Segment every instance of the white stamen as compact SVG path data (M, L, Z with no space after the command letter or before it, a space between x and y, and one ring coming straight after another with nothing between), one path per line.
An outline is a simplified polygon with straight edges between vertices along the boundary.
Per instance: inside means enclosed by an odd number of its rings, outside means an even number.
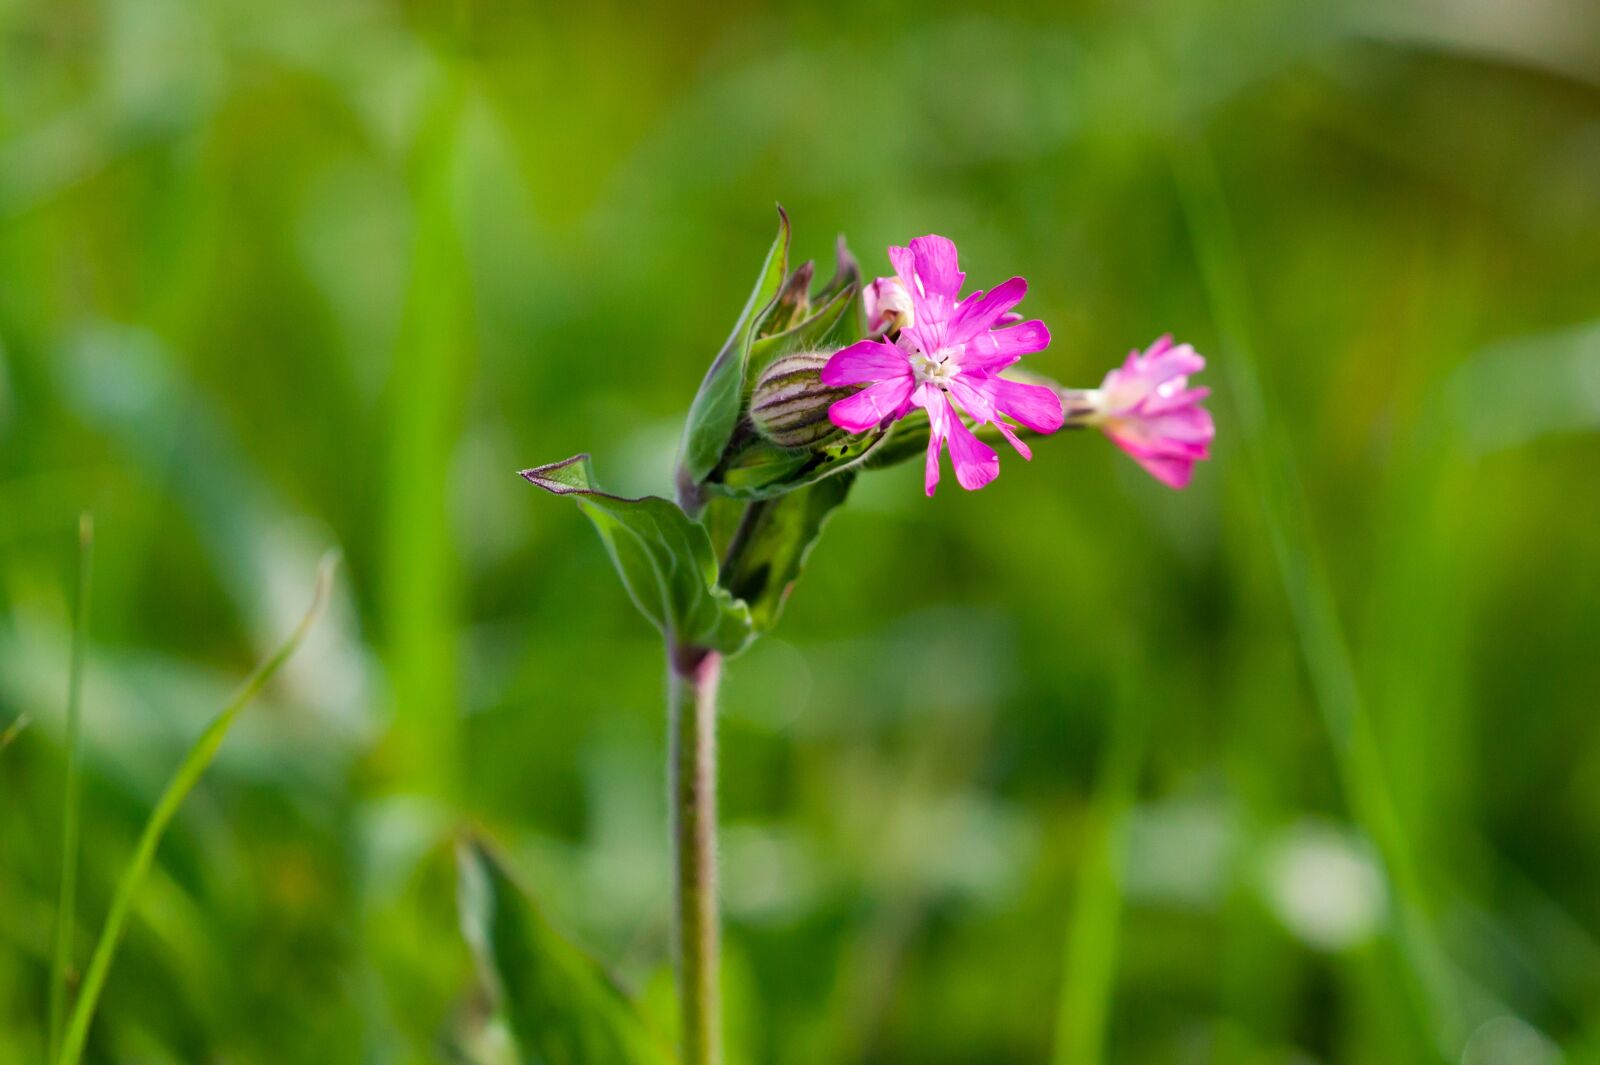
M913 353L910 358L917 384L933 383L942 389L948 390L948 382L959 373L959 357L964 350L964 344L952 347L940 348L930 355L919 352Z

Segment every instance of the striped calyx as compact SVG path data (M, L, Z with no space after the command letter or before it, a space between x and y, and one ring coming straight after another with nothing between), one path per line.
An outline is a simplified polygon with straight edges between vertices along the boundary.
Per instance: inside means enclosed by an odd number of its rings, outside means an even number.
M828 418L830 405L851 395L854 388L825 388L819 375L830 356L822 352L801 352L782 357L769 364L759 377L753 393L749 415L752 425L763 438L781 447L802 448L818 446L843 433Z

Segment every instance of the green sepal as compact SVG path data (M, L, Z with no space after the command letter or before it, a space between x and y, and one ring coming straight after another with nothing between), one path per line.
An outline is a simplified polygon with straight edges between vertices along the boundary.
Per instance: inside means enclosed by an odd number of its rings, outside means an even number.
M673 1065L674 1057L648 1028L634 1005L591 957L556 931L514 879L502 861L480 839L464 839L458 846L458 901L462 929L486 979L493 986L524 1061L546 1065Z
M523 471L521 477L555 495L572 496L595 526L636 606L657 626L674 646L703 648L735 654L750 641L752 629L748 606L717 585L717 562L707 530L669 500L651 496L633 499L607 494L595 486L586 453L563 461Z
M814 263L808 260L791 272L783 282L769 311L763 315L756 332L756 340L785 331L806 318L810 312L811 303L810 290L814 275ZM747 366L746 381L754 374Z
M713 491L728 495L759 490L772 485L785 483L814 461L815 455L807 450L784 448L758 438L752 438L750 442L740 449L729 465L717 474L717 483L711 486Z
M679 481L684 487L701 483L718 465L738 423L744 396L746 367L752 341L775 300L786 276L791 230L788 215L779 207L779 228L750 295L726 343L712 363L690 407L681 452Z
M755 438L732 456L717 480L706 483L706 490L716 494L747 501L770 499L864 466L887 438L885 430L873 430L866 433L848 436L811 451L790 452ZM786 455L800 455L804 462L787 467L782 456Z
M848 312L855 301L856 289L849 285L820 303L816 312L783 331L760 338L751 345L746 378L746 394L750 392L764 369L779 358L799 351L832 351L853 342L853 323Z
M853 287L859 292L862 282L862 276L859 264L848 248L844 235L840 234L837 239L835 251L836 261L835 273L813 298L816 303L824 303L846 287ZM866 333L863 307L858 302L853 311L850 331L852 339L860 338Z

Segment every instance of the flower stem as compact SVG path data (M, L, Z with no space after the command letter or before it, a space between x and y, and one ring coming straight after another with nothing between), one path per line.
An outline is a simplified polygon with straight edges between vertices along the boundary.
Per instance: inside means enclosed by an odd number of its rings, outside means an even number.
M722 655L712 651L679 648L672 651L669 687L669 800L675 871L674 949L680 1004L680 1065L720 1065L722 1056L719 981L719 921L716 872L715 737L717 691Z

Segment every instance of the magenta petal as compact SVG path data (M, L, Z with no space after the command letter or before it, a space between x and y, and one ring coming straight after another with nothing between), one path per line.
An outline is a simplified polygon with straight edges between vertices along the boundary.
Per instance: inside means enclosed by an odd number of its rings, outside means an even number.
M949 431L949 423L958 420L941 392L928 386L924 386L919 398L919 404L925 407L930 423L930 432L925 467L925 492L929 497L934 494L940 479L940 451Z
M966 342L966 351L961 360L963 369L973 373L994 373L1012 364L1024 355L1044 350L1050 343L1049 331L1040 320L1029 320L1016 325L981 333Z
M910 250L915 256L917 276L930 303L942 300L946 316L956 303L966 275L960 271L957 249L953 242L943 236L927 235L910 240Z
M898 417L903 413L914 386L914 379L909 374L904 377L878 382L851 396L833 403L829 408L828 414L832 423L852 433L866 432L888 419Z
M1172 488L1179 489L1186 487L1192 479L1196 459L1203 456L1188 456L1157 454L1145 452L1140 449L1124 446L1124 450L1148 472L1158 480Z
M992 384L997 379L964 374L957 375L948 382L950 394L968 415L980 422L992 422L998 420L999 414L993 402Z
M1014 277L986 293L976 293L961 304L952 319L948 333L949 343L960 343L993 329L1002 317L1021 301L1028 289L1024 278Z
M835 353L820 372L823 384L831 388L912 376L912 370L906 355L892 344L874 340L862 340Z
M1154 356L1146 355L1142 360L1138 371L1140 375L1153 382L1161 382L1194 374L1204 370L1205 359L1196 353L1192 347L1186 344L1171 349Z
M1003 421L994 421L995 427L1024 460L1031 461L1032 455L1031 448L1017 436L1010 426Z
M1214 436L1214 424L1209 411L1197 406L1190 406L1180 409L1170 410L1142 420L1143 432L1151 438L1186 445L1208 446Z
M953 413L950 418L948 442L952 462L958 482L968 491L980 489L995 479L999 471L999 459L996 452L977 438Z
M1002 378L992 378L988 390L998 411L1032 430L1042 433L1053 433L1062 426L1064 419L1061 397L1054 390L1046 386L1014 381Z

